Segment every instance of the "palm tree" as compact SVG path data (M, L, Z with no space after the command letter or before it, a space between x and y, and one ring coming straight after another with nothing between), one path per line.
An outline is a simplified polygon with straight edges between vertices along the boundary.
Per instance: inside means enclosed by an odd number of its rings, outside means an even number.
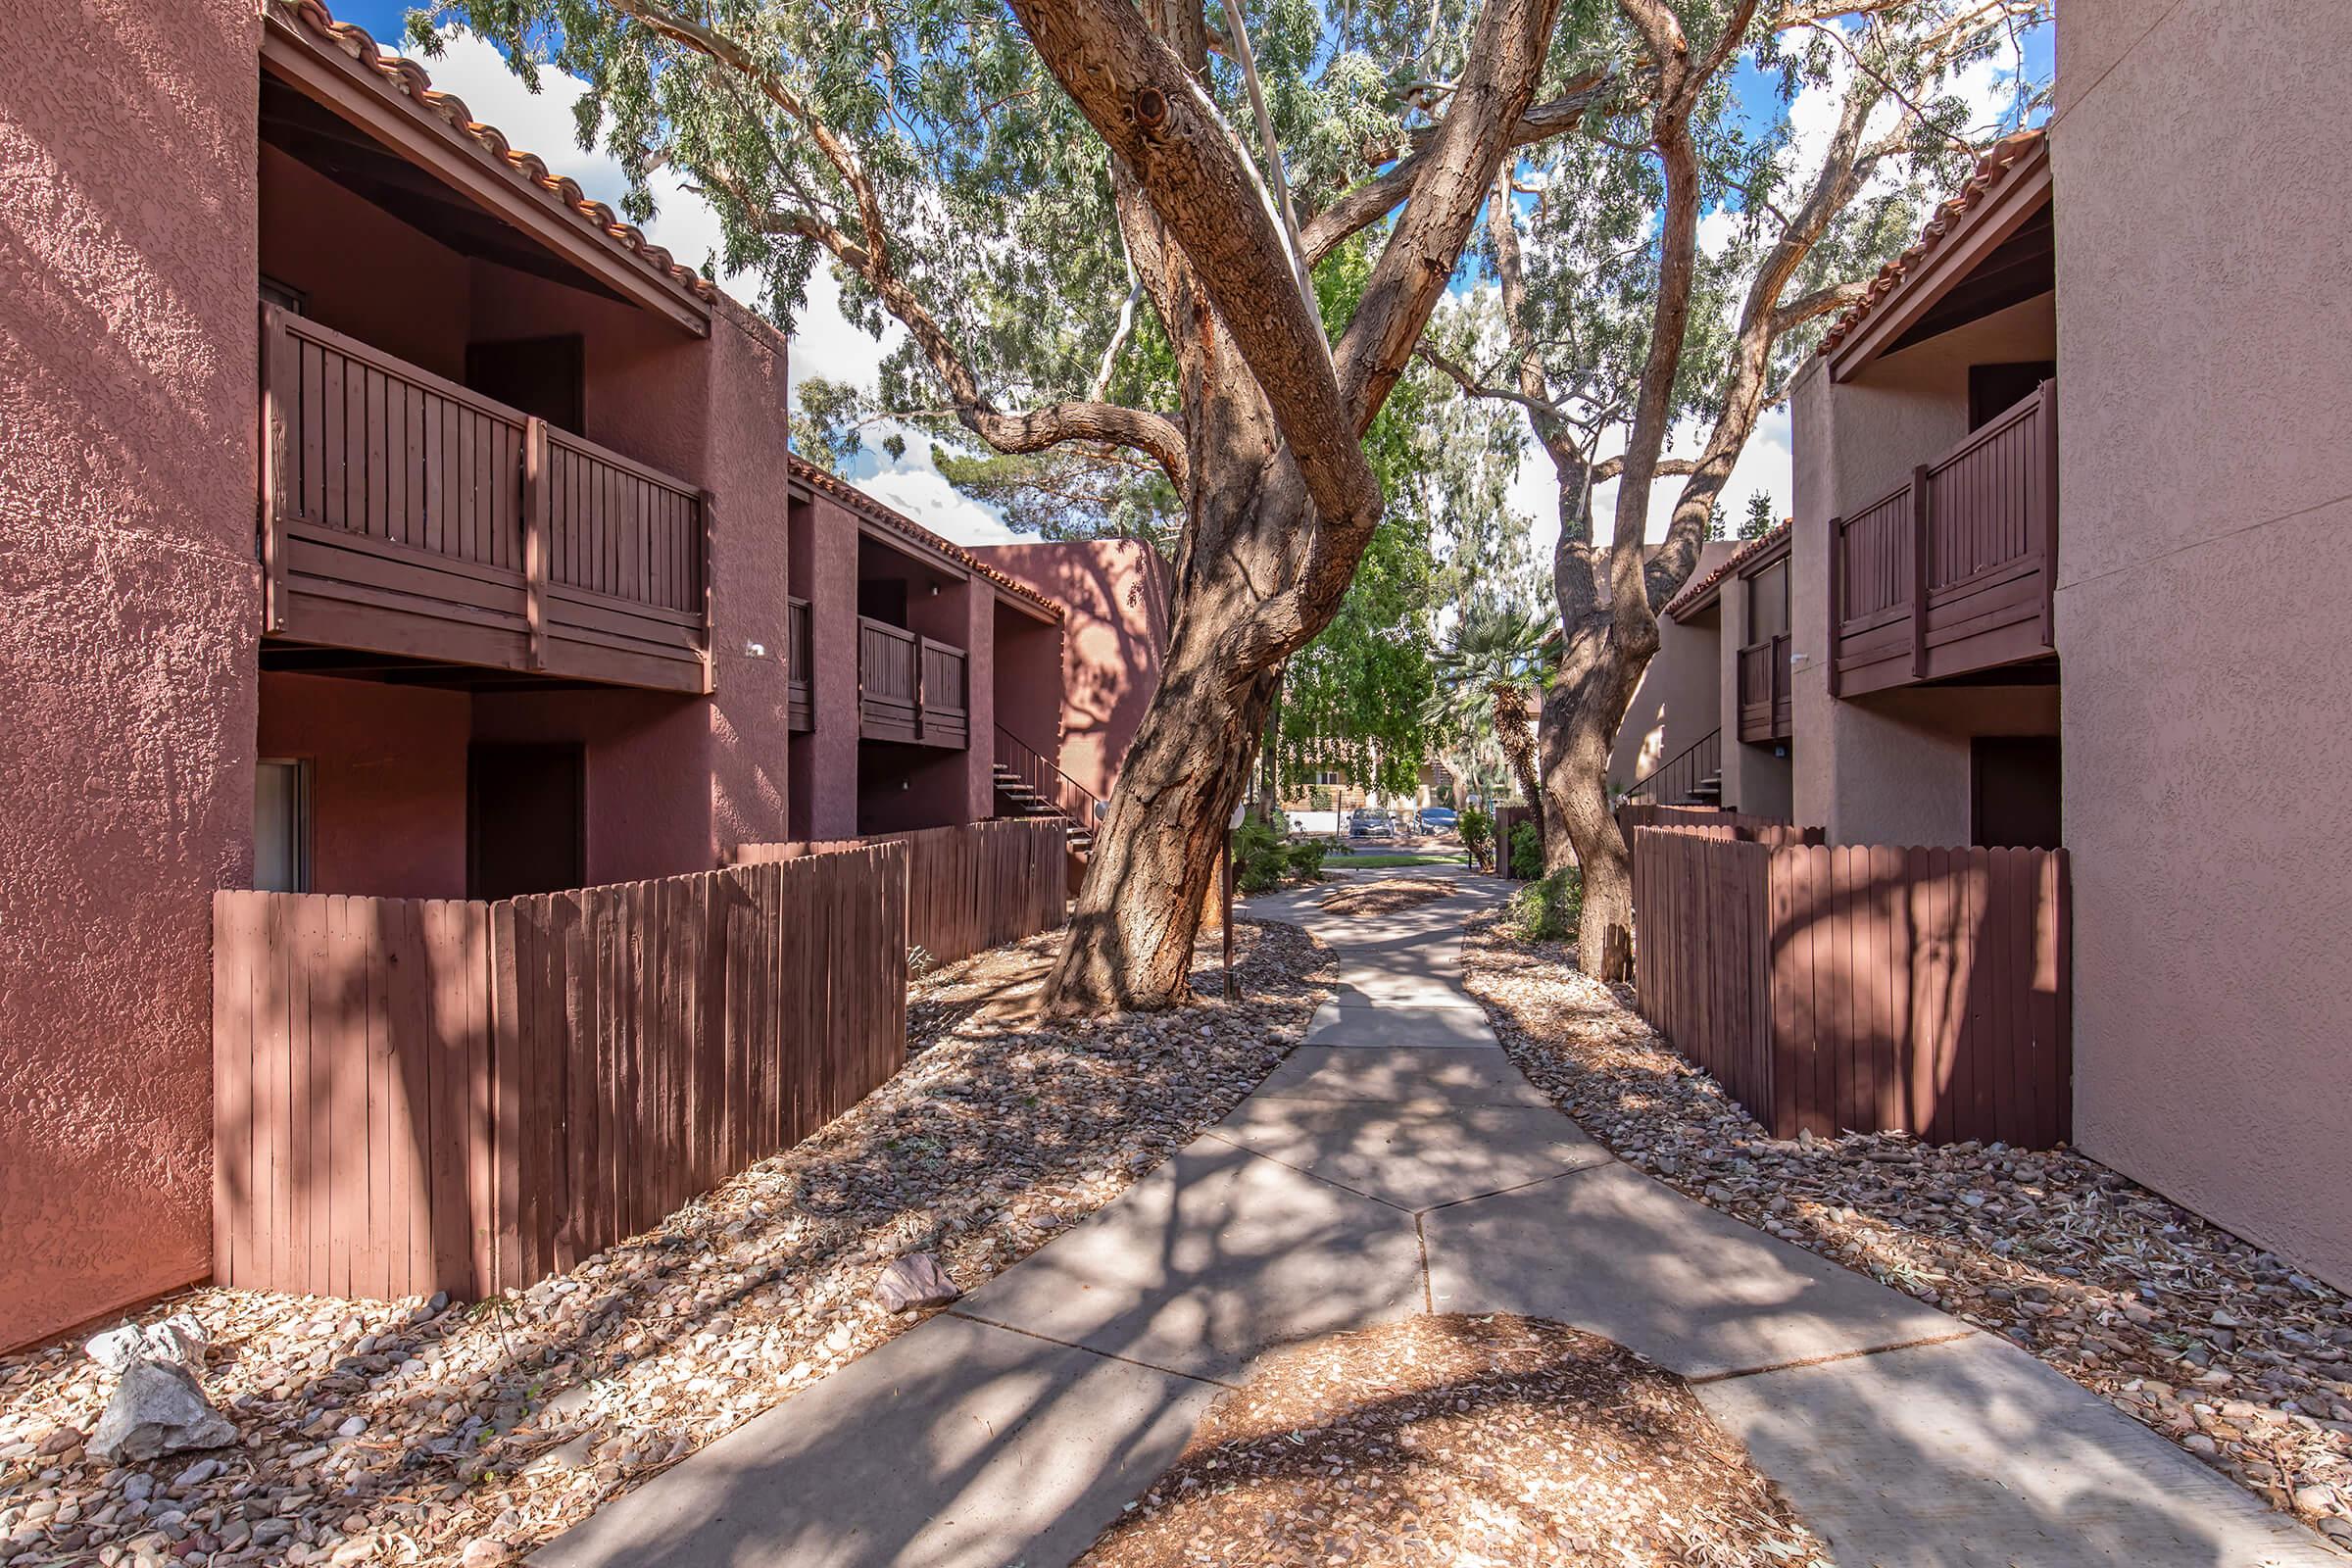
M1437 688L1426 717L1449 732L1470 737L1491 736L1502 753L1528 806L1540 805L1534 716L1543 668L1542 649L1552 626L1532 609L1480 610L1465 613L1450 630L1432 663Z

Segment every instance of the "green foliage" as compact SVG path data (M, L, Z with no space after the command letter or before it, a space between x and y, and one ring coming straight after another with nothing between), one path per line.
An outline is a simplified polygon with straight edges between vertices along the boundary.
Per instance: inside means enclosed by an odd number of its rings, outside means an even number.
M1475 806L1460 808L1457 823L1459 835L1474 864L1485 864L1488 850L1492 843L1494 828L1493 819L1487 811Z
M1583 891L1580 868L1569 866L1513 890L1503 920L1507 929L1522 939L1538 941L1571 941L1578 935Z
M1292 876L1303 881L1316 881L1322 879L1324 859L1330 848L1328 841L1307 837L1288 846L1288 868Z
M1255 818L1250 818L1232 833L1231 850L1237 888L1246 893L1262 893L1279 886L1289 866L1288 852L1282 835L1270 825Z
M1739 537L1743 541L1755 540L1770 532L1778 523L1772 497L1768 491L1756 490L1749 496Z
M1542 874L1544 861L1540 832L1533 820L1521 820L1512 829L1509 850L1511 874L1520 878L1533 878Z

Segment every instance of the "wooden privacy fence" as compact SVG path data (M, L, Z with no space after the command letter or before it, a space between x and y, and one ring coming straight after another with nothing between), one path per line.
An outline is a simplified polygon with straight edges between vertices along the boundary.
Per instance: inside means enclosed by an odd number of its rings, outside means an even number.
M1696 806L1669 806L1628 801L1616 808L1616 818L1631 847L1633 834L1642 827L1663 827L1718 830L1722 836L1774 846L1821 844L1825 836L1822 828L1792 825L1776 819L1742 813L1727 808Z
M906 944L944 964L1066 923L1065 862L1068 827L1059 817L1030 819L1001 819L855 840L739 845L733 858L744 864L789 861L882 844L904 845L906 854Z
M1635 834L1639 1007L1686 1055L1713 1074L1778 1138L1900 1129L1934 1142L1997 1139L2025 1147L2050 1147L2071 1135L2071 891L2066 851L1757 845L1716 830L1643 828Z
M435 1292L478 1296L528 1284L651 1226L683 1202L840 1114L904 1065L906 849L881 846L847 854L489 903L225 892L215 897L215 1279L227 1286L381 1298Z

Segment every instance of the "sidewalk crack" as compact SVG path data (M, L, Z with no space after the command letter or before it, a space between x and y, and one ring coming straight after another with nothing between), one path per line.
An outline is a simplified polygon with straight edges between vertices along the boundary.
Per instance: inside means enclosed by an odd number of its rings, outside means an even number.
M1789 1360L1753 1367L1687 1376L1685 1381L1692 1386L1731 1381L1777 1372L1835 1364L1906 1349L1948 1344L1976 1337L1979 1331L1965 1327L1953 1332L1923 1337L1892 1344Z

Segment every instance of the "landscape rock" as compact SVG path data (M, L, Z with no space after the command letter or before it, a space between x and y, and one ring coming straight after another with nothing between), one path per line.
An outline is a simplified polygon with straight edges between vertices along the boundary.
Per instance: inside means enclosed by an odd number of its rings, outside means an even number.
M891 1263L873 1287L872 1297L889 1313L951 1303L961 1295L935 1253L919 1252L902 1256Z
M201 1369L209 1342L201 1323L191 1314L175 1313L144 1328L127 1323L90 1339L84 1348L89 1357L108 1370L120 1373L140 1358L177 1363L193 1371Z
M99 1419L88 1447L95 1457L111 1462L150 1460L170 1452L221 1446L236 1442L237 1429L210 1403L191 1372L174 1361L148 1358L131 1361L122 1371L115 1393Z

